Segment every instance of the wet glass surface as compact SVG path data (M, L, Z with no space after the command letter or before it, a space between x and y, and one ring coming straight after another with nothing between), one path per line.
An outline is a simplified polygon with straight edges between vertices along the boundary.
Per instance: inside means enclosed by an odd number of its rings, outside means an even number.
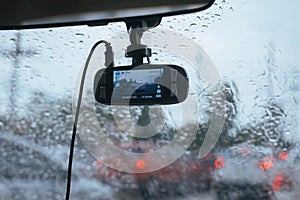
M207 156L201 159L196 158L208 127L207 113L219 111L211 109L220 102L213 98L202 88L196 92L202 103L203 115L196 138L186 153L171 165L161 170L145 174L130 174L111 169L92 156L77 136L74 158L74 167L72 183L72 199L228 199L299 199L300 151L299 115L300 45L300 19L298 10L299 2L292 0L283 7L279 1L242 1L217 0L211 8L200 13L164 18L159 27L180 33L190 38L205 50L212 60L222 78L223 90L216 91L225 95L226 101L222 108L225 112L226 119L222 134L216 146ZM116 23L101 27L72 27L18 31L0 31L0 103L0 199L64 199L69 148L74 118L72 114L72 100L80 71L93 44L100 39L113 39L126 32L125 23ZM115 126L108 123L111 119L111 113L104 111L97 116L102 121L101 126L107 131L108 135L119 147L131 152L148 151L160 148L168 144L177 132L185 132L189 129L188 125L176 129L172 128L163 130L161 134L151 140L143 140L133 141L128 137L121 136ZM152 63L167 63L178 62L178 57L158 52L153 52ZM133 107L130 111L132 117L138 121L144 107ZM116 65L129 64L130 60L123 59L116 55ZM145 163L141 161L135 163L137 168L143 168Z

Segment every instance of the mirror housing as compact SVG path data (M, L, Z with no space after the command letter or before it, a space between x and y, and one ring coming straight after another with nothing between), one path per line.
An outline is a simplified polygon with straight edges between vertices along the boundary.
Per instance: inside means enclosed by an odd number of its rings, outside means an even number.
M77 25L105 25L111 22L131 20L135 18L152 17L160 17L188 13L204 10L209 7L214 3L214 0L130 0L126 1L120 0L10 0L10 1L3 3L0 8L0 29L16 29L39 28L64 26Z

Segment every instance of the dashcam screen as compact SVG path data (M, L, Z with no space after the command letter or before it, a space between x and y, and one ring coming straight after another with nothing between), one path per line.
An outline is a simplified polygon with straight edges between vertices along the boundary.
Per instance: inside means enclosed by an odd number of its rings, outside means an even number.
M120 70L114 71L113 76L113 85L114 89L112 98L120 98L124 99L128 98L135 99L147 99L162 98L162 93L161 82L163 78L163 69L162 68L158 69L153 69L131 70Z

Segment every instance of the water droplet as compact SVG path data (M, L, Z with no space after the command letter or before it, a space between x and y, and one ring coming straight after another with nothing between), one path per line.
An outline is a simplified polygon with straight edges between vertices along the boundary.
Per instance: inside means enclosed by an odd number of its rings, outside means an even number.
M75 33L76 36L84 36L86 34L80 33Z

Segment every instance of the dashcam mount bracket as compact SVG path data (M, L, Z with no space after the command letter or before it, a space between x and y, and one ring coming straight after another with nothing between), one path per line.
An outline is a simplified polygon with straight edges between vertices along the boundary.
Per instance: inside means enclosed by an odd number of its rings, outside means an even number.
M147 58L149 64L150 62L150 58L152 54L151 49L149 48L145 45L141 44L141 39L143 35L144 32L159 25L161 21L161 17L148 17L144 18L136 18L129 20L126 21L127 30L129 34L129 38L132 45L128 46L125 54L126 57L131 57L132 59L132 65L135 66L143 64L143 58Z

